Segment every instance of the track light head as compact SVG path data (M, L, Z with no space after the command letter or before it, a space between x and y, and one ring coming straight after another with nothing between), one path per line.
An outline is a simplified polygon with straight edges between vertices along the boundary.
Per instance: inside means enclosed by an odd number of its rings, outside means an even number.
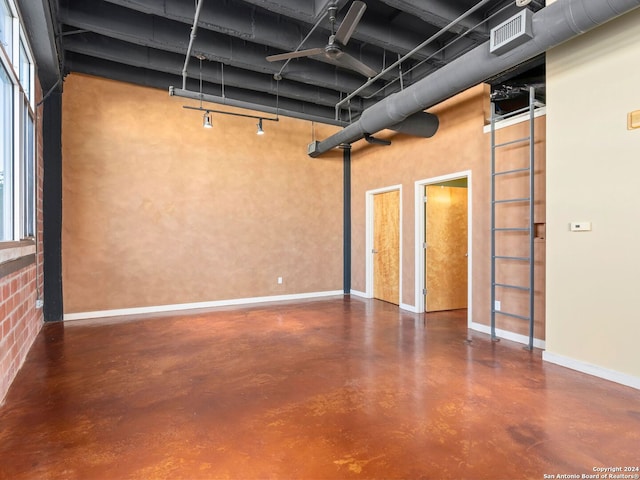
M207 110L203 116L203 127L206 128L212 128L212 124L210 111L209 113Z

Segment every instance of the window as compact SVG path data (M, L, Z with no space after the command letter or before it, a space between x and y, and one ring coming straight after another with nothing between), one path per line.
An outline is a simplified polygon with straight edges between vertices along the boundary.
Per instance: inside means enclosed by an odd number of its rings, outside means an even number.
M23 107L23 131L22 144L23 148L22 163L22 229L22 237L31 237L35 236L35 181L34 128L34 119L30 114L29 103L25 100Z
M27 39L18 20L17 8L14 0L0 0L0 241L14 241L34 236L35 232L35 206L36 202L35 179L35 125L34 102L34 63Z
M12 147L13 141L13 109L12 94L13 86L4 68L0 65L0 113L2 121L0 123L0 237L0 241L9 240L13 240L13 184L12 180L13 176L13 151Z
M19 76L20 84L22 87L27 98L30 98L31 82L31 68L32 62L31 62L23 41L21 39L20 43L19 60Z
M0 43L7 54L11 55L13 42L13 16L6 0L0 0Z

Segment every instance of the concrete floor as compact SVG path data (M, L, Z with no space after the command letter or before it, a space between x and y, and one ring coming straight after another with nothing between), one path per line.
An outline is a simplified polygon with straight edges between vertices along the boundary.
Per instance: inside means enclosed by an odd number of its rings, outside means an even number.
M595 475L594 468L640 466L640 391L541 362L541 351L529 352L508 340L493 344L486 335L466 331L466 310L425 315L406 314L383 302L339 297L321 300L221 309L204 313L45 325L0 410L0 479L344 479L354 478L405 479L541 479L561 475Z

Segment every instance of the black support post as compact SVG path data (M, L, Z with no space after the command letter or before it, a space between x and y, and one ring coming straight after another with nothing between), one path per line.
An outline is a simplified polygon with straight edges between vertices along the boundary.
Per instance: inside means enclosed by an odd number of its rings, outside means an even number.
M351 286L351 145L343 147L343 280L344 294L350 294Z
M44 318L46 322L63 321L62 270L61 242L62 222L62 152L61 148L62 120L62 92L58 90L51 93L44 103L43 126L43 147L44 167L43 190L43 216L44 292Z

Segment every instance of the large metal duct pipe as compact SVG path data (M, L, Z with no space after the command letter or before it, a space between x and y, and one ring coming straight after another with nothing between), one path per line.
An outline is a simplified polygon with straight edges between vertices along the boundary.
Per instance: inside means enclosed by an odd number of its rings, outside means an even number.
M386 127L389 129L401 133L409 135L428 138L434 136L439 126L439 120L437 116L423 111L416 112L399 123Z
M359 120L326 139L309 145L309 156L316 157L341 144L349 144L362 138L367 134L372 134L401 122L409 116L432 106L487 79L522 63L570 39L640 6L640 0L557 0L556 2L542 9L533 15L533 39L499 56L489 53L489 42L479 46L404 90L388 97L364 111Z

